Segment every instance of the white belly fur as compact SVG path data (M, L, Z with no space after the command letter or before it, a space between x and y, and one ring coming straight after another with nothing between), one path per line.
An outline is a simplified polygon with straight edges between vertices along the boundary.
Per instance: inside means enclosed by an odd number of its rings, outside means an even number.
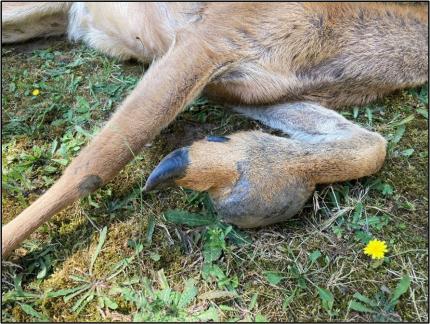
M134 58L140 61L149 62L165 53L173 42L175 33L177 29L192 21L192 12L198 7L198 3L138 3L134 2L128 3L123 2L111 3L93 3L77 2L72 5L69 15L68 35L70 40L76 41L81 40L87 44L109 55L124 59Z

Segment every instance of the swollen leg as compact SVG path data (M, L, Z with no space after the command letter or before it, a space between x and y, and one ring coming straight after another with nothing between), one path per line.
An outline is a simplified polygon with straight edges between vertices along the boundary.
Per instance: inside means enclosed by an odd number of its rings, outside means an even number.
M248 228L266 225L282 221L292 216L300 210L313 191L315 185L306 174L302 161L305 153L300 142L286 138L274 136L258 131L236 133L225 137L211 137L195 142L189 147L179 149L166 156L151 174L147 181L145 189L150 190L161 187L166 184L174 184L195 190L208 192L220 217L229 223Z
M247 115L260 120L270 126L282 130L290 135L290 138L279 137L256 131L235 133L227 138L210 138L193 143L190 147L177 150L163 159L147 180L146 190L150 190L166 183L174 183L181 186L199 191L208 191L221 217L228 222L244 227L255 227L283 221L299 211L314 190L316 184L349 180L369 175L379 170L385 158L385 141L380 135L366 130L348 121L336 113L319 106L306 103L292 106L286 105L255 111L251 114L249 109Z

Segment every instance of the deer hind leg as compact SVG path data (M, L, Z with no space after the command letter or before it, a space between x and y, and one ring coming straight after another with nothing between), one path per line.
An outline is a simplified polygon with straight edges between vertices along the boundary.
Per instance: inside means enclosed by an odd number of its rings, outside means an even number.
M256 227L284 221L298 212L312 193L316 184L356 179L377 172L384 162L386 143L382 136L364 129L350 122L335 112L311 103L295 103L269 107L249 108L242 107L237 110L271 127L281 130L290 136L289 138L274 136L258 131L240 132L227 137L211 137L194 143L189 147L177 150L164 158L149 177L146 186L147 191L156 188L163 184L172 183L199 191L208 191L221 217L226 221L242 227Z
M48 36L61 35L66 33L68 20L67 13L72 3L58 2L5 2L2 6L2 43L12 43L25 41L37 37L44 37Z

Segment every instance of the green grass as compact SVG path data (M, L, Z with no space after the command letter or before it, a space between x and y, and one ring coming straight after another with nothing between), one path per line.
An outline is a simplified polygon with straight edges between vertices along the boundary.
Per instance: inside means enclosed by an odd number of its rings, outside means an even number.
M372 177L318 188L301 213L285 223L254 230L239 230L218 222L206 195L176 188L148 194L142 192L144 181L158 161L170 151L209 134L224 135L239 130L263 127L201 98L196 101L108 185L60 213L37 230L2 266L2 321L54 321L165 320L328 321L365 321L380 320L428 321L428 294L428 209L428 95L426 87L398 92L378 102L359 109L347 108L341 112L348 118L385 136L389 142L389 153L383 169ZM134 86L145 70L144 66L132 63L122 63L77 44L72 45L61 41L42 44L40 49L18 46L2 48L2 175L2 220L7 223L53 184L70 161L100 128L118 104ZM387 241L389 251L382 261L371 261L362 250L371 237ZM38 96L31 95L34 89L41 90Z

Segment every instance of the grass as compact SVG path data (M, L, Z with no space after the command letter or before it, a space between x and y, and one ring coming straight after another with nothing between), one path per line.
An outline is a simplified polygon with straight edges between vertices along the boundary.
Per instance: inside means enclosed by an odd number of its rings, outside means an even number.
M92 321L127 320L165 321L170 320L269 321L428 321L428 307L428 92L426 87L401 91L364 108L345 108L342 112L346 117L385 136L389 142L389 153L383 169L377 175L359 180L319 187L302 212L285 223L254 230L239 230L218 222L206 195L177 188L147 194L142 192L144 181L158 161L172 150L209 134L224 135L242 129L262 128L259 124L232 113L201 98L196 101L108 185L63 211L41 227L7 260L2 262L2 321ZM7 223L46 190L59 176L69 162L100 128L142 75L146 67L133 63L122 63L82 46L59 41L2 47L2 220ZM383 260L373 261L363 254L363 248L372 237L388 242L389 251ZM34 89L39 89L40 95L31 95Z

